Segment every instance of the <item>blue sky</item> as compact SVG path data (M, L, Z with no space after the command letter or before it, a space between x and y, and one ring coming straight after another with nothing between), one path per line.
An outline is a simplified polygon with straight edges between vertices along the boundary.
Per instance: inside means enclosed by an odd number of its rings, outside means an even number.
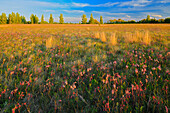
M58 22L60 13L64 14L64 18L65 22L77 22L81 21L81 15L86 14L89 21L90 15L92 13L95 19L99 20L100 16L103 16L105 23L107 20L114 19L118 19L120 18L126 20L140 20L145 18L148 14L153 18L157 18L155 19L170 17L170 0L0 0L0 13L4 12L4 13L8 14L12 12L19 12L20 14L25 16L28 21L30 19L29 18L32 13L37 15L40 19L43 13L47 22L51 13L52 13L54 18L54 21Z

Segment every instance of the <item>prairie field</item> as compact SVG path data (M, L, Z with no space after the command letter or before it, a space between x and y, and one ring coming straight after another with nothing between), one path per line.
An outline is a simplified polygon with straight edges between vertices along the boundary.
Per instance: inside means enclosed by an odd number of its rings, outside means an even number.
M170 108L169 94L170 58L170 24L128 24L96 25L63 24L29 25L24 25L0 25L0 112L7 113L39 113L64 112L78 113L82 112L87 113L105 113L109 112L116 113L153 113L167 113Z

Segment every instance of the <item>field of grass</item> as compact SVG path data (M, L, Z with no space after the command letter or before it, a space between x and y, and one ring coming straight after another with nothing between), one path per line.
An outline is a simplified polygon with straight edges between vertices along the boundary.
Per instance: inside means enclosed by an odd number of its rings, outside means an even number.
M109 25L51 25L0 25L0 112L7 113L40 113L63 112L83 112L87 113L122 112L140 113L153 112L168 113L170 106L169 97L170 53L170 24L145 24Z

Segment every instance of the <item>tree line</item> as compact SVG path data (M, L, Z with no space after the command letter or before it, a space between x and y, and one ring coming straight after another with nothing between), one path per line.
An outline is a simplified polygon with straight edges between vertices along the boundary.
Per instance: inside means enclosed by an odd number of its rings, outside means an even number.
M60 14L59 18L59 22L54 22L54 19L52 14L50 14L49 22L45 21L44 19L44 15L41 16L41 22L39 19L36 15L32 14L31 13L30 20L31 21L26 21L26 18L25 17L20 15L18 12L16 13L13 12L7 16L5 13L2 13L0 16L0 24L64 24L64 19L63 14ZM149 14L146 19L142 19L142 20L136 22L135 20L123 21L125 20L119 19L108 20L105 24L112 24L129 23L170 23L170 19L169 17L164 19L158 19L158 20L154 18L151 19ZM82 21L78 23L81 24L104 24L103 22L103 18L104 17L100 16L100 22L96 19L93 18L93 14L92 13L88 22L87 19L87 18L85 14L82 15Z
M143 20L137 21L133 20L125 21L121 19L115 20L117 19L107 21L107 24L113 24L126 23L170 23L170 18L169 17L164 19L158 19L158 20L154 18L151 19L150 14L149 16L148 14L146 19L141 19Z

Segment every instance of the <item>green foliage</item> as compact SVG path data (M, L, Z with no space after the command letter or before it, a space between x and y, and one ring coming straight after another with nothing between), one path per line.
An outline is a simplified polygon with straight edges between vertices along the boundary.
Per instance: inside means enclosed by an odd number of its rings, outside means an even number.
M100 24L100 22L96 19L94 19L94 24Z
M92 13L89 21L89 24L94 24L94 20L93 15Z
M85 24L87 23L87 19L85 14L83 14L82 18L82 22L80 23Z
M42 13L41 20L41 24L44 24L44 15Z
M36 15L32 14L31 14L30 18L31 22L31 24L38 24L39 19Z
M12 17L11 18L12 24L15 24L16 22L16 15L13 11L12 13Z
M0 24L2 24L2 19L1 21L2 17L0 14Z
M53 20L54 20L52 16L52 14L50 14L49 24L53 24Z
M100 31L101 27L92 26L84 27L79 27L73 26L71 32L69 27L64 26L59 27L43 26L38 28L34 26L20 26L16 25L15 27L5 27L0 30L1 43L0 62L0 112L7 112L11 113L14 110L18 113L28 112L32 113L45 112L66 112L104 113L112 113L116 112L125 113L136 113L140 112L145 113L165 112L169 107L168 93L169 83L169 62L168 45L164 44L168 39L167 35L169 30L168 25L157 26L155 27L148 25L137 26L135 25L117 25L112 27L106 26L102 28L102 31L107 33L107 38L109 38L109 33L118 30L120 31L115 34L119 36L118 45L111 46L108 41L104 43L99 39L94 38L93 32ZM143 31L149 29L150 33L152 33L153 38L151 46L140 43L130 43L124 42L124 37L122 37L125 31L128 31L134 33L137 28ZM46 48L46 42L51 35L56 41L50 41L55 44L55 47L51 48ZM91 29L89 33L86 28Z
M100 24L103 24L103 18L104 17L100 16Z
M61 24L65 23L64 22L63 14L60 14L59 19L59 23Z
M151 15L147 15L146 22L150 23L149 22L151 21L150 16Z
M8 24L12 24L12 14L9 14L7 22Z
M164 19L159 19L158 22L160 23L164 23Z
M165 23L170 23L170 17L166 18L165 17L165 21L164 19Z
M21 18L20 14L17 12L16 15L16 24L21 24L22 21Z
M2 13L1 17L0 15L0 24L7 24L7 17L5 13Z
M34 24L34 14L31 14L30 18L31 22L31 24Z
M35 24L38 24L39 19L35 14L34 20Z
M26 23L26 18L23 16L21 16L21 22L22 24L26 24L27 22Z
M37 23L44 24L48 24L48 22L45 22L44 19L44 15L41 16L41 22L39 22L39 18L35 15L33 13L30 17L30 21L27 22L24 16L20 16L20 15L17 11L16 15L13 11L12 14L7 15L9 16L7 17L5 13L2 13L2 15L0 15L0 24L22 24L20 23L25 24L39 24ZM120 24L124 23L122 24L131 23L170 23L170 19L169 17L164 19L158 19L158 20L154 18L151 19L149 14L148 16L147 14L147 18L145 19L143 19L137 22L134 20L125 21L121 19L115 19L111 20L113 19L107 21L107 24ZM100 22L99 22L95 19L93 18L93 14L91 14L89 22L87 22L87 19L85 14L82 15L82 21L78 23L81 24L103 24L103 18L104 17L100 16ZM65 23L64 22L63 14L60 14L59 19L59 23L61 24ZM49 22L50 24L54 24L54 19L51 13L50 15ZM66 23L64 24L74 24L76 23ZM55 24L57 24L56 22Z

